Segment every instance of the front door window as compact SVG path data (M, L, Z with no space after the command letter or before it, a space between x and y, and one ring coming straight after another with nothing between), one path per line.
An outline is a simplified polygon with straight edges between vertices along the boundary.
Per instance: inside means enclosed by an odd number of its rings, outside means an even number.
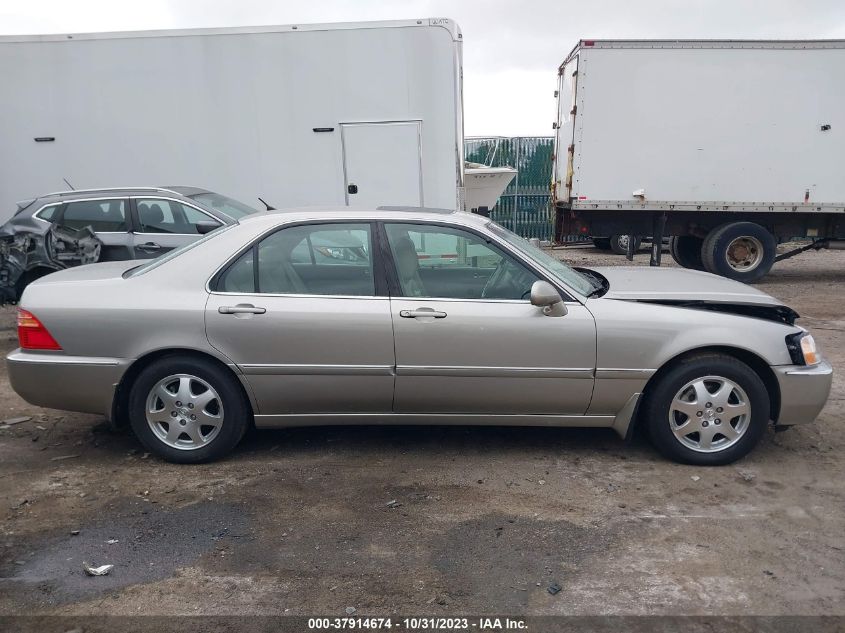
M505 300L528 300L532 284L539 279L532 271L509 255L472 233L458 228L409 224L387 224L386 229L401 292L403 297Z

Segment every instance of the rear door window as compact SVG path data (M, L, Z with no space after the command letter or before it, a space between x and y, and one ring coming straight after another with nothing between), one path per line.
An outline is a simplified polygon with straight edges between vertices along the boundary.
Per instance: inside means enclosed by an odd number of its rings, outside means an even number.
M125 209L126 205L124 199L112 199L104 200L71 201L67 204L62 215L61 224L66 227L78 230L90 227L95 232L128 232L128 228Z
M300 225L280 230L265 238L235 261L219 279L216 289L221 292L357 296L372 296L376 294L373 270L371 226L363 223Z

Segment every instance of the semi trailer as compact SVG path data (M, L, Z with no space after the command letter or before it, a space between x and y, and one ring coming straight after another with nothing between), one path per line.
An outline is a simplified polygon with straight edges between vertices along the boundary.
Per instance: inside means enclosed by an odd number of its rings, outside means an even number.
M845 247L845 172L841 158L845 155L845 40L779 41L678 40L662 41L581 40L559 68L553 186L557 235L652 235L651 264L660 265L662 237L669 236L671 256L679 265L749 282L763 277L776 261L812 249ZM779 254L777 244L799 238L808 242Z

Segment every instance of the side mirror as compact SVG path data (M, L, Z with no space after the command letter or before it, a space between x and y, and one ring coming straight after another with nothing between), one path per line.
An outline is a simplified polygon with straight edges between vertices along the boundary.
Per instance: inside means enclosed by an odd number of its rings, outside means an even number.
M212 221L200 221L195 224L198 234L203 235L207 234L215 230L221 226L220 224Z
M567 314L567 309L560 295L554 287L549 283L545 281L535 281L531 288L530 297L531 304L543 308L543 313L547 316L563 316Z

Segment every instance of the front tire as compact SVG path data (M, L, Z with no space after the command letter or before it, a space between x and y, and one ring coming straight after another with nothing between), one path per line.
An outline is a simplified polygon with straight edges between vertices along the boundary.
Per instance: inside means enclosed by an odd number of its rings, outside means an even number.
M645 397L642 419L653 444L661 454L677 462L695 465L725 465L740 459L753 449L765 433L770 417L770 403L765 385L756 372L744 363L733 357L721 354L698 354L681 360L661 375Z
M249 425L250 409L242 390L228 370L207 359L170 356L158 360L142 370L135 380L129 393L128 412L131 426L136 436L149 451L168 461L178 463L198 463L218 459L232 450L240 441Z
M769 272L774 262L776 254L776 241L773 235L765 228L753 222L737 222L723 225L712 230L705 239L702 246L702 259L705 269L709 272L746 283L758 280Z

